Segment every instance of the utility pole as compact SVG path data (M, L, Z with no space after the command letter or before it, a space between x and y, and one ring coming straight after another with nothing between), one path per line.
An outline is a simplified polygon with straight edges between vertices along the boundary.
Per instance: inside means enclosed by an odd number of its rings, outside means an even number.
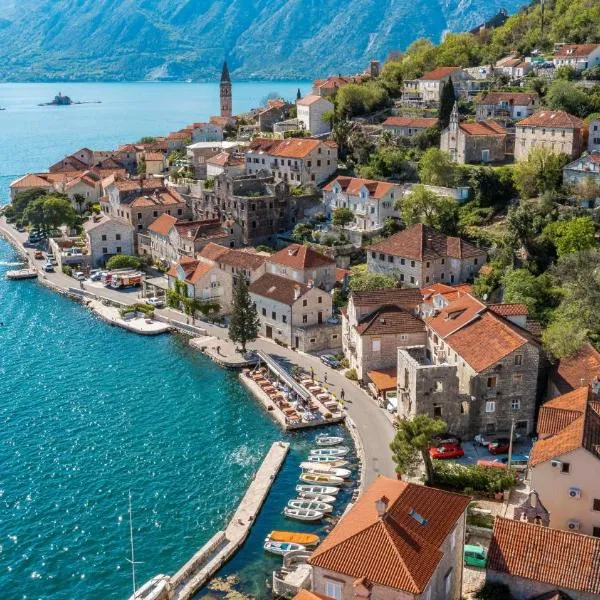
M512 459L513 445L514 430L515 426L515 422L514 418L512 418L511 423L510 435L509 444L508 458L507 465L507 470L510 471Z

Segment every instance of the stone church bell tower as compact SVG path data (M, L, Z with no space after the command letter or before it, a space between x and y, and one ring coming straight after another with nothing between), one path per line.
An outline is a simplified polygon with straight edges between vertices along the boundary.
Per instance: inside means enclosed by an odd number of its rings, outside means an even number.
M232 85L226 60L223 64L222 72L220 82L220 116L230 118L232 117Z

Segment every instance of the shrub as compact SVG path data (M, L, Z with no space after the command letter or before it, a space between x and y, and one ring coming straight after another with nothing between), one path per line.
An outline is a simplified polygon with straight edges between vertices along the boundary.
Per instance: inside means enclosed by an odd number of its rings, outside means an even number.
M72 276L73 274L73 268L68 265L62 265L62 272L68 276Z
M119 311L122 317L125 313L136 312L142 313L147 316L154 316L154 308L152 305L144 303L135 303L135 304L121 308Z
M141 265L141 262L139 258L134 256L119 254L120 255L115 255L108 259L106 265L109 270L115 269L128 268L135 269L139 269Z
M349 366L349 362L347 358L343 358L339 361L342 368L348 368Z
M471 525L475 527L480 527L489 529L493 528L495 517L490 514L482 514L477 513L473 514L467 514L467 524Z
M350 368L352 369L348 369L345 373L346 378L353 381L357 381L358 377L357 372L355 368Z
M516 475L514 471L509 472L503 469L489 468L477 465L465 465L454 463L444 463L440 461L434 461L434 466L435 480L439 485L460 491L470 488L477 492L482 492L491 494L509 489L515 486L516 482Z

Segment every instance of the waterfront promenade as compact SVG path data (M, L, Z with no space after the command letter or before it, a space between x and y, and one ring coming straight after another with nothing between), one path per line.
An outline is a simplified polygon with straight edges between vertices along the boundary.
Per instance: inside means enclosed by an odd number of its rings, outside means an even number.
M395 477L395 469L389 446L394 434L394 429L390 418L365 391L349 380L341 373L324 365L317 357L279 346L268 340L260 338L247 346L252 350L262 350L281 363L295 364L307 371L314 370L316 381L323 381L326 373L328 389L338 395L344 388L346 413L355 426L362 445L363 472L364 484L368 486L379 474ZM170 324L187 331L193 335L207 335L226 340L228 335L228 329L199 321L196 328L186 324L184 315L172 309L166 308L155 311L158 316L169 320ZM87 291L85 284L82 292L90 292L98 298L124 304L132 304L139 302L138 291L121 291L103 287L91 287ZM33 250L22 248L28 234L18 232L0 216L0 232L18 248L19 252L27 256L29 262L41 271L42 262L33 259ZM61 272L47 273L41 272L40 281L59 291L77 293L78 282Z

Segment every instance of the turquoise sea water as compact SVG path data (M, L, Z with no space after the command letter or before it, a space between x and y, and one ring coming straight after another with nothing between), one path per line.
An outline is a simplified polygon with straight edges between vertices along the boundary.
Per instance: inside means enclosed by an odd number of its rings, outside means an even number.
M273 528L321 529L283 520L281 508L294 494L299 462L305 457L316 432L285 436L238 383L237 377L188 349L187 340L177 336L144 338L104 324L83 307L48 290L33 281L8 282L3 274L18 263L18 255L0 238L0 553L0 590L6 599L127 598L131 589L127 496L132 491L138 584L159 572L172 573L228 520L273 440L290 439L293 447L245 546L222 571L239 575L241 590L264 598L270 595L264 583L281 560L264 556L262 538ZM41 113L30 106L54 96L57 86L37 85L0 85L0 105L10 108L0 114L0 193L4 199L9 180L27 171L40 169L80 146L107 147L151 133L164 133L213 114L214 100L201 94L216 91L215 86L172 84L82 84L65 86L60 90L78 99L102 98L104 103ZM238 95L237 111L254 105L273 90L292 97L299 84L252 84L247 84L246 106ZM338 512L351 492L344 492Z

